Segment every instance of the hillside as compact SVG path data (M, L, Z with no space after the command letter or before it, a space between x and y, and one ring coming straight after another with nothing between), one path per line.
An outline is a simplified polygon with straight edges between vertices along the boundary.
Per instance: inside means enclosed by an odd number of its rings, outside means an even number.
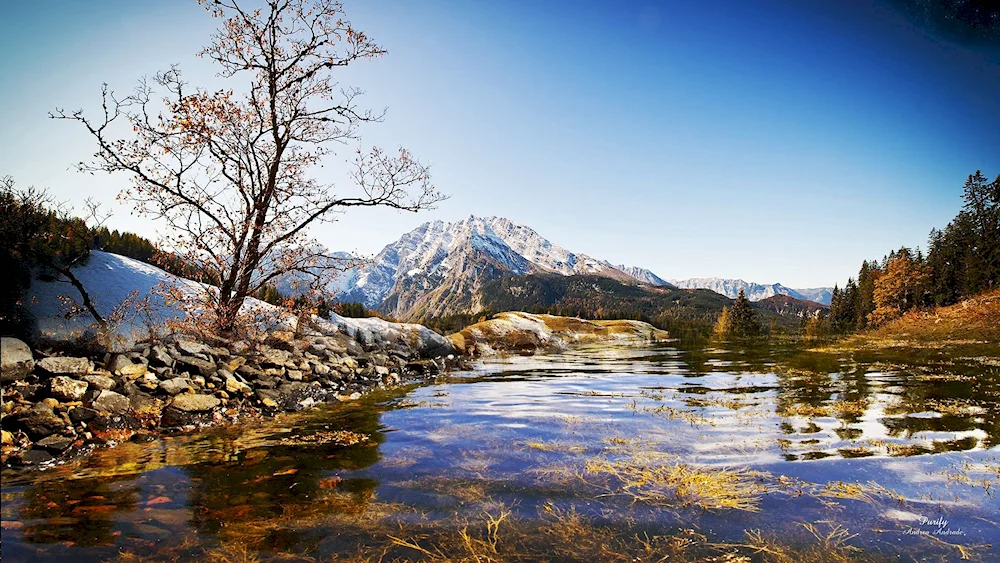
M100 314L107 318L120 317L115 327L115 339L123 348L162 329L167 320L181 317L184 313L181 309L165 300L158 288L175 285L193 300L201 299L201 291L215 291L213 287L175 276L157 267L127 257L100 251L91 251L89 259L73 268L74 274L86 288ZM79 294L68 282L57 280L34 280L24 299L35 321L35 336L47 341L71 341L92 330L92 320L87 314L66 317L67 303L79 300ZM421 325L389 322L376 318L347 318L331 313L325 318L313 317L313 324L326 334L344 333L363 345L411 344L425 354L449 353L450 342ZM253 298L248 298L244 306L247 313L253 312L270 329L288 329L294 326L294 319L283 310ZM133 291L135 299L148 299L148 305L140 311L131 303ZM114 310L120 307L124 310L122 315L115 315Z
M917 311L911 312L875 330L852 337L849 341L855 341L859 343L873 343L878 342L888 345L928 344L932 343L944 345L952 343L982 343L995 345L996 356L1000 356L1000 290L995 290L965 300L952 306L936 308L928 311Z
M524 276L509 276L483 284L476 300L483 310L498 311L521 311L597 319L640 319L671 331L680 336L682 331L707 332L715 322L723 307L732 305L732 300L713 291L702 289L691 290L662 286L649 286L623 283L613 279L596 276L562 276L547 274L535 274ZM773 322L784 330L797 331L802 322L796 308L786 312L772 310L755 302L761 323L767 326ZM799 307L809 307L804 302Z
M821 312L827 310L828 307L814 301L809 301L792 297L787 295L775 295L756 302L755 306L759 309L769 311L784 317L789 317L806 318L815 316Z

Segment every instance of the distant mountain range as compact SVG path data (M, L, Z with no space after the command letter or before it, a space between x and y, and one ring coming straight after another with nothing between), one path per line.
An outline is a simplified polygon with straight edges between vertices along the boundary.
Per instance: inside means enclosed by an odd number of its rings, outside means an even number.
M329 288L341 302L361 302L367 307L401 319L423 318L484 309L486 304L480 291L484 284L501 278L534 275L593 276L608 278L627 285L642 285L666 288L705 288L732 298L743 288L751 300L758 301L774 295L786 295L803 300L829 301L829 290L793 290L777 284L766 286L735 280L708 279L668 281L642 267L619 265L568 250L549 241L530 228L501 217L470 217L454 222L436 221L425 223L384 248L374 259L339 276Z
M785 295L807 301L812 301L826 305L830 304L832 293L832 288L818 288L796 289L786 287L779 283L769 284L750 283L740 279L708 278L691 278L682 280L672 279L668 281L679 288L696 289L708 289L735 299L738 295L740 290L744 291L747 298L752 301L758 301L778 295Z

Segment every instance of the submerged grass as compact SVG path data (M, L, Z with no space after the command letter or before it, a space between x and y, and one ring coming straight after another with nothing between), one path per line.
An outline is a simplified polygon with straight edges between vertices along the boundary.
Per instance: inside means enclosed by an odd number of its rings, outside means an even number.
M612 494L623 494L635 501L657 506L670 505L694 505L706 510L733 510L758 511L760 499L767 489L761 482L771 474L744 468L727 468L705 467L683 464L651 465L633 460L612 461L602 458L596 458L585 462L584 476L609 476L613 481L607 485Z

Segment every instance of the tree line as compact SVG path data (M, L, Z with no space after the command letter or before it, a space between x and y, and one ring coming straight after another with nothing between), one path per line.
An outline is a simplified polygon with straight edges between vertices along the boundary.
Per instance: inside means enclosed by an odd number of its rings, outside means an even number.
M835 286L828 315L811 320L806 328L807 335L846 334L879 327L911 311L934 306L946 306L1000 286L1000 174L993 181L978 171L966 179L963 189L963 205L955 217L942 229L933 229L929 235L927 253L905 247L892 251L881 260L864 260L857 277L849 279L843 289Z

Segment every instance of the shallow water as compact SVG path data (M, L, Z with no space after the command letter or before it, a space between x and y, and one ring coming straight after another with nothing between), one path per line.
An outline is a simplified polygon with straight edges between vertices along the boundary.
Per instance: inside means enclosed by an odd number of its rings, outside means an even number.
M253 425L213 429L195 436L170 437L147 443L127 443L39 473L4 471L2 488L3 560L37 560L386 560L677 560L1000 560L1000 373L971 360L903 368L903 362L867 362L777 348L746 351L663 347L655 349L586 348L555 356L499 359L435 383L376 394L355 403L333 406Z

